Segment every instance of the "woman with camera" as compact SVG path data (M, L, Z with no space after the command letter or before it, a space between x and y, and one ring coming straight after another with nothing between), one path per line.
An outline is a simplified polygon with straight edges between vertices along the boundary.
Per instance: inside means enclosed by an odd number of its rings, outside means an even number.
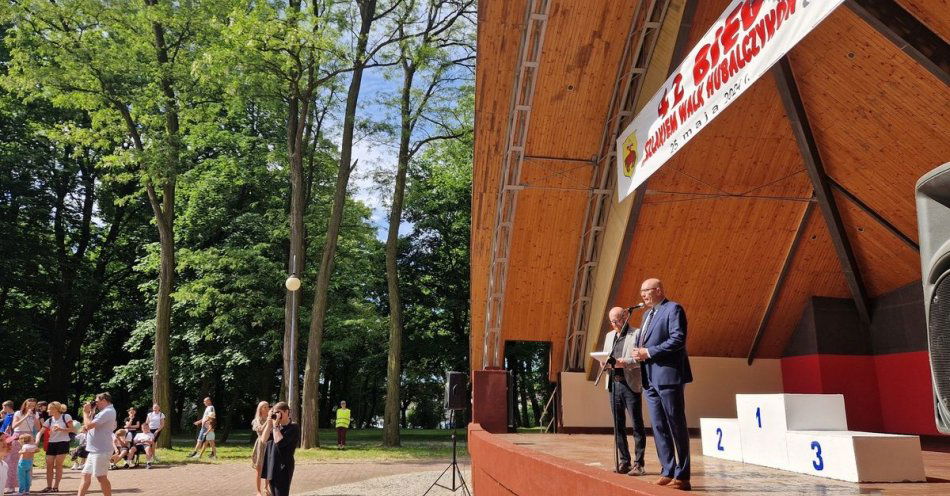
M264 429L263 438L266 443L266 459L263 472L269 483L270 495L275 496L289 496L294 469L294 453L299 441L300 433L298 425L291 422L289 407L286 402L278 402L271 410L270 416Z

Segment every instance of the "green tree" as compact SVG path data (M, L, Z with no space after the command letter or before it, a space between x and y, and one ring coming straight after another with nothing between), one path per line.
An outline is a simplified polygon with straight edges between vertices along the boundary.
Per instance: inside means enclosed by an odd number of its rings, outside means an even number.
M6 83L10 88L27 89L61 107L85 111L91 116L93 132L86 138L92 142L105 138L119 143L106 159L124 180L134 179L144 190L152 210L159 239L160 260L156 301L154 355L152 388L154 401L167 411L170 407L169 347L171 332L172 295L175 279L175 197L178 175L198 161L188 141L204 115L200 103L208 96L192 94L196 81L191 69L212 33L201 20L215 17L217 2L144 0L124 2L103 2L96 0L67 0L60 2L27 0L11 4L9 19L14 27L7 36L12 55ZM126 176L131 168L133 177Z
M470 18L473 1L428 0L422 6L415 0L405 2L396 30L402 40L398 45L397 64L403 82L395 106L398 110L398 149L386 248L386 266L390 319L389 353L387 363L387 385L384 427L384 445L399 446L400 412L405 409L400 404L402 347L404 331L398 269L399 239L407 174L410 162L425 145L442 140L459 138L467 132L468 122L458 122L454 107L462 93L461 86L471 74L465 64L474 60L474 23ZM408 31L418 31L414 37L407 37Z
M445 376L447 370L466 371L469 366L468 360L470 321L469 306L470 288L469 269L473 148L473 134L470 126L461 138L437 142L421 153L411 169L407 190L405 219L412 227L400 252L399 269L402 279L403 304L406 328L413 330L406 336L405 371L407 382ZM473 86L466 86L458 108L461 122L473 123ZM411 397L400 405L423 404L425 398ZM404 393L414 394L411 388Z

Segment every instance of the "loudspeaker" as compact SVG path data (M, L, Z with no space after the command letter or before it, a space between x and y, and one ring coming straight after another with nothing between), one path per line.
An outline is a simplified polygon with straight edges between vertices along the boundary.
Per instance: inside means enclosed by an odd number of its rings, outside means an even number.
M916 198L925 313L928 332L928 344L935 400L936 425L940 432L950 434L950 161L922 176L916 186Z
M448 371L446 377L445 408L448 410L465 410L468 406L467 381L467 374L460 372Z

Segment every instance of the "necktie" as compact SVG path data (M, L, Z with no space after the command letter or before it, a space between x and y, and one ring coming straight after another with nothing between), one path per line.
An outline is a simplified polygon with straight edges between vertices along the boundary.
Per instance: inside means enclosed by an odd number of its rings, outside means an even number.
M644 334L648 331L650 323L651 323L653 315L656 309L654 306L649 312L644 322L643 328L642 328L638 337L638 342L637 347L642 349L643 338L644 340Z

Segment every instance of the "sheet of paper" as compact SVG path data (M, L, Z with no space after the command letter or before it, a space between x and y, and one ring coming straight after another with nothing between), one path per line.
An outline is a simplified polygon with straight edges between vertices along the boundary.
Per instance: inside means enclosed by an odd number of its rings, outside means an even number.
M602 363L606 361L609 356L609 352L604 352L600 351L602 352L592 352L591 351L590 356L595 359Z

